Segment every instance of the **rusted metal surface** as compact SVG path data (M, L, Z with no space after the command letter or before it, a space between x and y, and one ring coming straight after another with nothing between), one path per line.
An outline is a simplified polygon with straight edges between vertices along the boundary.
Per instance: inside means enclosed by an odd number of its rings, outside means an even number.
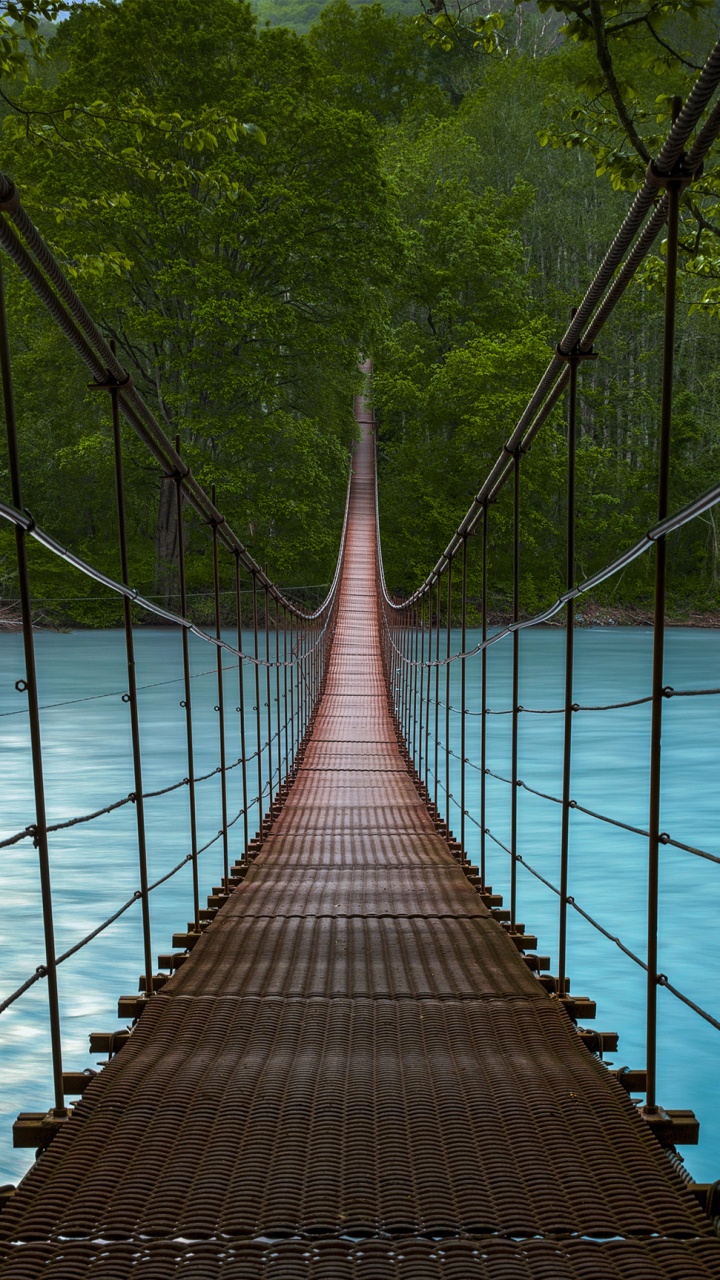
M126 1044L89 1086L62 1130L0 1215L7 1260L0 1267L2 1280L261 1280L487 1280L720 1279L720 1244L704 1214L616 1079L587 1051L560 1002L547 995L436 829L397 745L382 677L374 587L374 493L372 447L367 422L357 456L338 618L325 695L297 778L249 870L185 961L150 1002Z

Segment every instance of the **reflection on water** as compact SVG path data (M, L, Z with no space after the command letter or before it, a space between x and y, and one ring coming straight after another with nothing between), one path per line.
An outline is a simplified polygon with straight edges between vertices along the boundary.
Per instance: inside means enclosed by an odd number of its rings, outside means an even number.
M42 711L49 821L54 823L101 807L133 790L122 633L108 631L36 636L41 703L78 702ZM50 837L58 954L130 898L138 884L135 812L131 804L106 816ZM662 828L680 840L719 854L716 776L720 759L720 698L671 699L665 704ZM720 867L665 846L662 850L660 967L679 988L718 1017L720 1002L712 945L720 904ZM578 712L574 718L573 797L588 807L641 827L647 826L649 711L648 705L609 712ZM641 838L574 812L571 823L571 895L640 956L645 950L646 842ZM136 991L142 960L139 912L136 907L59 969L65 1067L76 1070L92 1065L87 1052L89 1031L116 1029L116 997ZM701 1146L685 1149L686 1163L699 1181L720 1177L720 1126L714 1080L720 1034L662 990L660 994L660 1102L667 1107L693 1107L701 1121ZM0 1018L0 1180L17 1180L32 1161L32 1152L12 1152L10 1128L19 1110L44 1110L52 1101L45 987L41 981ZM138 675L140 698L145 790L156 790L182 779L187 771L180 640L176 633L142 629L136 633ZM598 1000L597 1028L621 1032L616 1065L644 1065L644 974L620 951L571 911L568 960L573 991ZM576 644L576 701L584 705L620 701L650 692L652 635L646 628L580 630ZM29 840L2 851L2 887L0 999L25 979L44 959L36 855ZM0 635L0 716L4 784L0 807L0 837L16 832L34 820L25 698L13 686L24 673L21 636ZM564 635L559 630L522 633L520 703L529 708L560 707L563 694ZM537 790L561 794L562 716L522 714L520 729L520 776ZM674 629L668 633L666 683L677 689L720 686L720 637L713 631ZM188 794L185 787L146 804L151 880L159 877L188 853ZM557 884L561 807L521 791L519 803L521 855L546 877ZM197 773L207 773L218 765L217 687L209 647L191 637ZM191 911L191 875L187 866L151 897L154 954L170 949L171 933L185 925ZM519 874L520 915L554 965L557 953L557 897L521 868ZM489 706L494 712L510 708L512 650L503 641L489 650ZM488 767L507 777L510 766L510 715L492 715L488 723ZM198 787L199 840L202 845L219 830L220 784L215 777ZM488 779L488 825L502 843L509 841L509 787ZM227 761L239 756L237 669L226 672ZM507 898L510 883L507 854L488 843L488 879ZM222 844L202 855L201 882L205 893L222 873ZM468 663L468 708L478 712L480 661ZM240 769L229 773L229 813L233 816L242 806ZM467 755L479 758L480 719L467 717ZM478 816L479 773L468 770L468 809ZM459 706L459 664L452 665L451 704ZM231 831L231 858L242 850L242 822ZM254 705L254 675L248 666L245 675L248 708ZM478 827L468 824L468 852L477 855ZM247 752L255 751L254 716L247 716ZM451 714L453 748L459 750L459 716ZM451 761L451 792L459 794L457 762Z

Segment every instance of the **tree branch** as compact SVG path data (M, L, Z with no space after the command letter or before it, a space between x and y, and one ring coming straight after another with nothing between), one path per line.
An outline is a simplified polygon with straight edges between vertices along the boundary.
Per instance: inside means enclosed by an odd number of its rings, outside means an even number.
M607 34L604 24L600 0L588 0L598 60L609 93L613 102L618 118L629 141L634 149L646 164L650 162L651 156L639 134L629 113L616 78L613 64L607 41Z
M646 17L645 21L647 28L657 43L681 63L688 68L698 72L702 71L702 66L691 62L678 53L667 43L661 38L655 30L650 19Z

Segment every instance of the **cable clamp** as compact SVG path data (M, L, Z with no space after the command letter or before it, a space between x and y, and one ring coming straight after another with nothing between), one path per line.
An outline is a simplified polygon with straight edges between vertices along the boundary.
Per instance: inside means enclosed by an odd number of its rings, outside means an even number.
M702 175L704 167L702 161L697 168L692 170L687 167L687 152L682 152L672 169L664 174L657 166L656 161L651 160L646 171L645 180L649 187L657 190L670 186L678 186L681 191L685 190L693 181Z
M134 383L130 373L126 371L122 378L118 379L108 370L104 381L95 381L87 384L89 390L103 390L111 392L116 391L126 391L134 388Z
M556 345L556 355L569 363L579 363L585 360L597 360L600 354L593 348L592 344L588 347L582 348L579 339L569 351L565 351L559 343Z

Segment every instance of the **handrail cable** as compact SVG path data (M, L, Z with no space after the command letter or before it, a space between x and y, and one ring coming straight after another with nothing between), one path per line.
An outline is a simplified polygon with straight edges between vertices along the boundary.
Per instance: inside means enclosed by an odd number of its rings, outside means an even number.
M45 828L48 834L86 823L108 814L137 800L135 793L131 792L125 797L89 814L77 816L71 819L49 825ZM258 758L267 747L267 739L261 748L244 757L239 757L229 765L219 766L206 774L193 777L196 784L231 771ZM33 824L11 836L0 840L0 849L12 846L27 838L35 838L37 829ZM159 790L143 792L143 799L148 799L162 797L190 784L190 779L186 777L177 782ZM274 742L279 736L276 731L270 741Z
M441 556L420 587L402 603L394 602L387 591L382 564L380 568L380 587L386 606L394 610L411 607L428 591L461 546L463 538L473 533L481 519L484 505L495 501L513 471L515 455L526 452L568 383L570 375L566 356L575 350L588 351L665 223L668 211L668 200L665 194L657 202L654 213L609 289L608 285L658 197L658 182L679 164L682 176L691 177L698 172L708 150L720 132L720 103L716 104L698 133L689 152L683 155L683 148L701 115L720 83L720 43L718 39L686 101L674 122L656 161L651 163L642 186L574 315L539 383L502 451Z
M120 908L93 930L55 959L56 966L62 963L82 949L108 928L142 898L141 890L136 890L132 897L125 902ZM152 892L173 877L195 857L200 855L217 843L224 833L222 828L207 843L185 857L165 874L148 886L148 892ZM34 973L6 998L0 1002L0 1015L39 980L47 976L47 967L41 964ZM240 809L236 815L227 825L227 830L236 824L243 815L257 804L264 796L255 796L248 806ZM265 786L263 794L269 793L270 781Z
M601 821L645 838L649 836L648 831L589 809L572 798L568 803L569 808ZM666 831L660 834L660 842L665 846L670 846L689 853L716 864L720 865L720 857L700 848L675 840ZM533 788L522 779L518 779L516 785L527 792L545 800L562 805L563 799ZM466 755L463 762L477 771L512 786L512 780L496 773L487 767L483 770ZM462 758L450 748L449 754L462 764Z
M164 609L141 596L137 589L128 587L105 574L74 554L41 529L29 513L19 511L10 504L0 501L0 517L21 528L48 550L87 576L171 625L179 627L214 646L251 665L266 668L293 666L302 658L313 652L322 644L331 620L330 611L322 628L317 634L314 643L303 650L299 657L279 661L257 658L240 650L220 637L213 636L187 618ZM345 530L347 523L347 505L338 562L338 571L331 590L334 596L344 549ZM321 616L325 609L320 610L312 615L296 615L307 621Z
M647 973L647 964L617 937L607 929L587 911L572 897L568 896L564 901L580 915L610 942L614 942L626 956ZM663 987L690 1009L697 1014L713 1027L720 1031L720 1021L715 1018L702 1005L698 1005L670 982L666 974L660 972L657 976L657 986ZM512 855L512 850L494 835L488 826L484 830L484 835L489 836L494 844L511 858L515 855L515 860L533 876L540 881L558 897L562 897L559 888L545 877L521 854ZM452 793L447 791L439 777L438 784L459 810L460 802ZM480 826L477 818L466 809L465 815L476 828ZM508 778L502 778L502 782L506 782ZM434 772L429 768L430 773Z
M470 649L420 663L405 656L390 635L386 618L385 624L389 642L398 659L409 666L435 666L444 667L457 660L463 660L480 653L507 636L542 624L557 614L566 604L600 585L645 553L662 538L679 529L720 502L720 484L714 486L669 517L654 526L637 542L601 570L562 595L549 607L527 619L509 623ZM393 608L399 610L412 607L412 602L418 598L416 594L401 604L392 604ZM0 516L4 512L0 503Z
M647 974L647 964L629 948L617 936L612 934L583 908L577 902L573 896L566 896L566 902L596 930L615 945ZM720 1031L720 1021L702 1007L698 1005L671 983L665 974L657 974L657 984L665 988L679 1000L716 1029ZM541 882L557 896L561 896L561 890L546 878L521 855L516 853L514 858L535 878ZM483 833L509 856L513 858L513 852L486 826ZM441 779L437 778L439 785L459 810L461 804L452 793L448 793ZM466 809L464 815L475 827L480 828L478 820Z
M335 574L325 599L316 611L306 612L285 597L257 563L234 532L228 522L205 492L140 395L131 378L69 282L57 260L23 208L14 182L6 175L0 174L0 244L20 269L37 295L83 360L99 386L107 385L108 376L116 391L121 412L162 467L166 475L180 482L185 500L191 504L206 524L217 528L219 538L230 552L238 556L253 578L296 618L311 621L321 617L331 606L338 583L347 519L347 508ZM19 239L3 215L12 219L25 241ZM91 574L97 581L112 585L101 576Z
M612 934L577 903L573 896L568 896L565 901L595 929L616 946L647 974L648 969L647 964L629 948L617 936ZM674 986L665 974L657 974L657 985L665 988L679 1000L716 1029L720 1031L720 1021ZM560 896L560 890L548 880L521 855L516 854L517 861L535 878L541 882L557 896ZM485 828L485 834L510 857L512 854L505 844L496 837L489 828Z
M629 708L649 703L652 699L652 695L645 696L620 702L597 705L586 705L575 703L571 705L572 712L594 712ZM486 707L484 711L476 711L460 708L440 702L439 704L454 714L480 718L484 715L504 716L513 714L513 708L506 708L495 710ZM667 685L663 691L663 696L669 699L675 697L694 697L720 695L720 688L711 688L687 690L677 690ZM552 715L565 713L565 708L533 708L519 705L514 709L520 713L536 715Z
M127 690L114 690L101 693L75 698L47 704L40 704L38 708L39 711L62 708L68 706L115 697L122 697ZM181 676L163 680L137 685L137 692L167 686L173 684L183 683L185 677ZM190 680L217 675L217 666L201 672L191 673ZM27 713L27 707L7 712L0 712L0 718L6 718ZM239 669L239 663L223 665L223 673Z

